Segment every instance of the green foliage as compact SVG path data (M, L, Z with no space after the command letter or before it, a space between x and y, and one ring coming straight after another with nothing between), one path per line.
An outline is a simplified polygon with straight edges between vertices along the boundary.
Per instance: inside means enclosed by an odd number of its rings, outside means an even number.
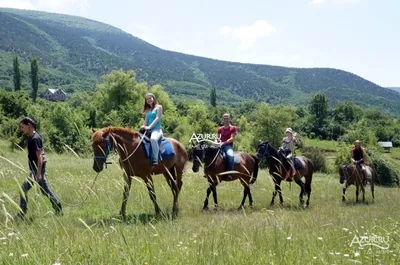
M294 108L290 107L280 106L275 106L271 107L264 103L260 104L255 112L255 123L252 129L254 133L253 145L256 146L260 139L264 141L267 140L276 148L280 146L284 135L285 128L291 127L294 122L297 118Z
M214 86L212 89L211 87L210 96L210 102L211 106L216 107L217 103L216 104L217 100L216 90Z
M3 90L0 90L0 103L1 113L5 116L14 119L19 118L23 116L26 116L27 112L28 105L30 104L29 101L28 95L22 91L12 92L7 92Z
M37 95L38 91L39 81L39 67L37 58L34 55L31 59L31 73L30 71L31 78L32 92L31 96L33 100L33 102L36 102Z
M315 147L307 146L301 147L301 151L302 155L308 158L313 162L314 170L315 171L327 173L327 165L324 152L320 149Z
M368 149L367 154L367 161L369 161L376 174L376 183L385 186L392 186L399 183L400 177L400 173L395 163L386 155L382 154L379 150L372 148L373 149Z
M14 69L13 75L14 87L14 91L18 91L21 90L21 73L19 65L18 56L15 56L14 60L13 61L13 71Z

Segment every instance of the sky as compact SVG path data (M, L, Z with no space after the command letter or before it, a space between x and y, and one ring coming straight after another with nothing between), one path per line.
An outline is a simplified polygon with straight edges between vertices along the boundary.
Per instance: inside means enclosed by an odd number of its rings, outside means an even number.
M163 49L228 61L296 67L329 67L349 71L384 87L400 87L400 17L398 13L400 9L400 1L394 0L243 0L124 0L0 0L0 7L10 7L60 13L81 16L112 25Z

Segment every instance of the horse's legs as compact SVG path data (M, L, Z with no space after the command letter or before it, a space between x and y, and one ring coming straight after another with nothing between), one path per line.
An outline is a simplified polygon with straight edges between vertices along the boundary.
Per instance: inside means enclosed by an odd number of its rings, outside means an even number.
M356 202L358 202L359 190L359 186L357 182L356 184Z
M178 214L179 210L178 203L179 189L176 182L175 181L176 177L175 176L175 167L172 167L169 171L169 172L164 173L164 176L167 182L171 189L173 196L173 207L172 211L173 217L176 217Z
M300 203L303 207L304 205L304 201L303 197L305 189L303 181L300 179L299 179L295 181L300 187L301 189L300 196L299 194Z
M146 178L145 179L145 183L147 187L149 193L150 199L151 199L153 203L155 208L155 212L156 216L159 216L161 211L161 210L157 202L154 186L153 181L151 175Z
M305 191L307 194L307 199L306 206L309 206L309 204L311 193L311 187L312 175L308 176L310 177L306 176Z
M342 200L342 202L345 202L346 198L345 197L345 193L347 189L348 185L347 186L347 182L346 182L343 187Z
M214 206L217 210L219 207L217 197L217 193L216 186L218 185L218 181L217 183L215 183L211 186L211 190L213 194Z
M121 217L125 218L126 216L126 206L129 195L131 184L132 179L131 178L128 174L124 172L124 179L125 179L123 195L123 200L120 212Z
M245 202L247 197L249 193L249 185L247 183L243 182L242 183L243 187L244 185L243 198L241 204L238 209L239 210L243 207L244 207Z
M283 203L283 198L281 190L281 185L280 187L281 182L279 181L278 183L277 190L279 197L281 206Z
M371 190L373 201L374 199L374 179L372 178L371 182L370 186L371 184Z
M211 182L210 185L207 190L206 193L206 198L204 202L203 210L208 210L208 199L211 192L211 184L212 186Z

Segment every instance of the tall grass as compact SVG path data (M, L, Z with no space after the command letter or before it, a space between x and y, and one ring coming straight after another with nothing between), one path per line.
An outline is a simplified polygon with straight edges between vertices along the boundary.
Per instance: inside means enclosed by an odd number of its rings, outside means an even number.
M296 184L282 183L282 190L285 202L283 206L267 207L272 195L273 186L267 171L261 169L259 178L252 188L255 207L237 211L242 197L243 189L239 182L223 183L217 187L219 203L222 209L217 211L201 212L208 182L199 174L189 172L184 175L184 182L179 201L181 215L173 221L168 214L172 209L172 194L163 176L154 177L157 196L166 218L154 219L154 208L149 198L145 185L139 180L133 182L127 209L128 219L124 222L119 219L118 214L121 205L123 184L121 170L114 164L101 173L93 189L89 189L95 176L91 159L81 159L71 155L48 154L48 179L54 191L64 202L64 216L54 216L49 200L33 189L29 193L29 207L27 221L18 221L11 219L18 211L10 199L18 201L18 187L27 175L15 165L26 168L26 155L22 152L7 152L0 143L0 155L12 161L14 165L0 158L0 192L7 194L0 199L0 264L359 264L400 264L399 230L400 193L398 188L376 188L374 203L367 188L366 203L355 203L355 187L347 189L348 203L341 203L341 187L336 176L316 174L313 180L311 203L309 209L300 209L298 201L299 189ZM389 250L384 250L371 246L360 249L351 243L355 236L374 235L389 237ZM78 207L71 207L66 204L78 204L89 194L87 201Z

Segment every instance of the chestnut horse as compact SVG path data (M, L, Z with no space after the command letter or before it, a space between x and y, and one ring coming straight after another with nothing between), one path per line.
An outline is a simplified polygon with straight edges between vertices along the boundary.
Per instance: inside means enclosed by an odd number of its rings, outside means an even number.
M280 185L282 180L284 180L291 182L293 180L300 186L301 190L299 197L301 205L305 207L309 206L310 197L311 193L311 187L313 172L313 164L311 160L303 156L297 156L296 158L301 162L302 166L300 169L296 170L298 172L295 176L284 179L283 175L286 176L287 170L290 166L285 156L282 151L278 151L270 144L267 141L263 142L260 141L260 143L257 149L257 154L256 154L259 159L265 157L268 165L270 175L273 179L275 186L273 196L269 206L273 206L276 195L279 194L280 202L283 205L283 199ZM306 204L304 204L303 196L306 192L308 197ZM301 179L303 176L305 179L305 184Z
M342 200L344 203L346 199L345 197L345 193L347 189L350 185L356 185L356 202L358 202L359 190L361 187L362 195L362 201L365 201L365 189L364 185L366 184L366 180L365 176L361 171L361 170L356 168L356 166L348 164L344 164L339 168L340 184L344 184L343 189ZM373 201L374 199L374 183L376 176L374 171L370 166L365 166L367 171L369 169L371 176L370 184L371 186L371 190Z
M221 148L212 146L198 146L193 147L193 165L192 170L198 173L201 162L204 163L204 176L208 181L210 185L206 193L206 198L204 202L203 210L208 210L208 198L211 192L213 193L214 205L218 209L217 191L216 188L219 183L224 180L227 181L231 181L239 179L244 188L243 198L239 210L243 207L248 195L249 198L249 205L252 206L253 202L249 184L252 184L256 181L258 173L258 161L256 157L243 152L234 152L234 155L240 157L240 163L235 165L232 172L232 178L228 180L224 179L224 175L228 174L225 169L225 159L222 158L222 153Z
M138 132L129 129L116 127L108 127L98 131L93 130L92 143L94 154L94 160L93 169L98 173L102 171L104 166L107 162L107 157L112 150L116 151L119 155L119 162L124 170L124 175L125 181L122 206L119 214L125 219L126 213L126 206L131 185L132 177L136 176L143 179L147 187L151 199L154 205L156 215L159 216L161 211L156 199L152 175L163 174L167 182L171 189L173 196L173 217L177 216L179 210L178 203L178 198L182 185L182 178L188 158L185 148L176 140L171 138L167 138L173 147L175 154L172 159L161 160L157 166L152 167L147 156L146 158L145 150Z

